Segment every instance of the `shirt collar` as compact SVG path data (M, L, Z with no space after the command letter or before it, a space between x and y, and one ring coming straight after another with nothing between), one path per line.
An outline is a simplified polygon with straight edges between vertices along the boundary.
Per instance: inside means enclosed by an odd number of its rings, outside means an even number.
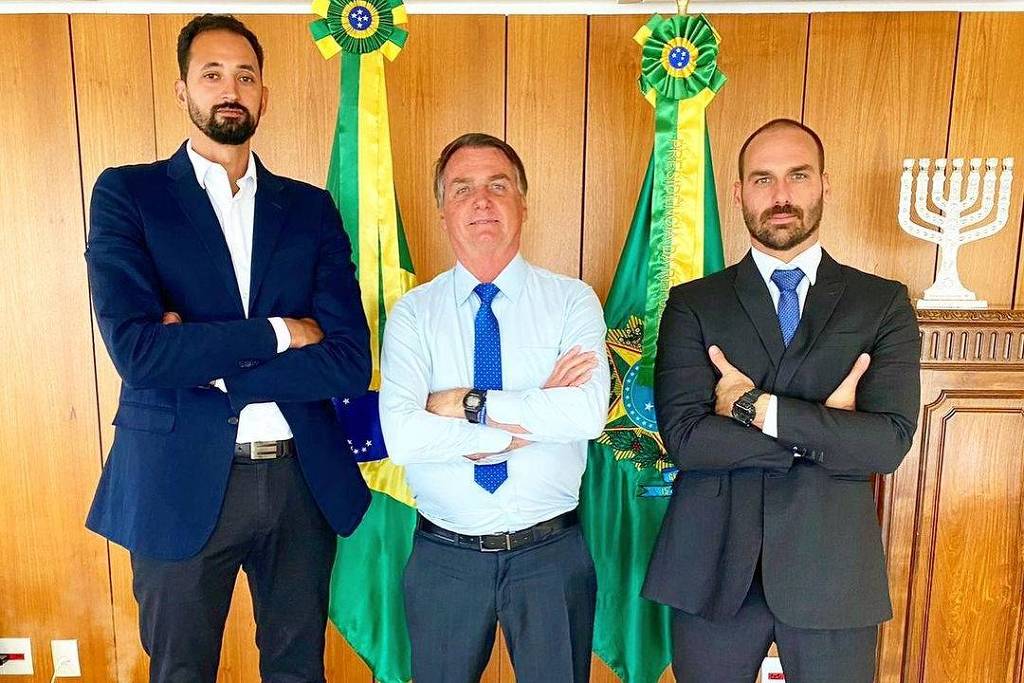
M808 281L809 286L813 286L816 280L817 272L822 256L822 248L819 241L802 252L788 263L755 248L751 248L751 254L757 268L766 284L770 282L772 273L778 269L788 270L799 267L803 272Z
M204 157L194 150L190 139L186 146L186 150L193 167L199 185L205 190L211 173L222 174L226 180L227 173L223 166ZM249 191L254 194L256 187L257 179L254 155L250 150L248 158L248 165L245 173L238 181L239 192Z
M517 300L525 284L528 268L527 262L518 253L493 281L502 294L513 301ZM457 305L462 305L469 297L480 282L462 263L457 261L454 270L454 288Z

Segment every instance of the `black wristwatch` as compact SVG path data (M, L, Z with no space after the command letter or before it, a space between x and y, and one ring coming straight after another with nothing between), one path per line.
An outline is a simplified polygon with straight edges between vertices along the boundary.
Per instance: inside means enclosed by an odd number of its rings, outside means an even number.
M753 388L745 393L733 403L731 413L732 417L744 425L749 427L752 423L756 416L756 402L765 392L757 388Z
M487 390L482 390L472 389L465 394L462 401L466 419L470 422L476 424L484 424Z

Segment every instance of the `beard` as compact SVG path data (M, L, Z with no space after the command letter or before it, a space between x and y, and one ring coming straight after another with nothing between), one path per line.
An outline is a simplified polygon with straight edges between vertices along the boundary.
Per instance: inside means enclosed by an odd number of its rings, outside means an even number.
M789 203L774 206L757 215L743 206L742 211L745 224L752 238L765 247L778 251L787 251L803 243L815 234L818 230L822 214L822 198L820 197L805 210ZM781 225L772 225L769 221L774 215L793 215L788 223Z
M205 115L189 97L188 102L188 111L191 120L204 134L217 143L229 145L240 145L248 141L256 131L259 121L259 112L255 118L250 111L243 105L239 103L222 103L211 107L209 113ZM236 119L217 119L217 113L223 110L233 110L241 112L242 116Z

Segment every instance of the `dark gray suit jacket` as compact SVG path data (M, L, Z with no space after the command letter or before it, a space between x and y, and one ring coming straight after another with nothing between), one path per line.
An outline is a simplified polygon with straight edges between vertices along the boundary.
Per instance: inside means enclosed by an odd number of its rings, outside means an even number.
M920 401L919 329L905 286L839 264L824 252L815 283L809 290L798 330L789 347L784 346L769 292L749 253L734 267L672 289L661 323L655 374L655 400L660 432L670 457L681 470L646 577L644 597L711 619L734 615L742 604L760 558L766 599L776 618L793 627L825 629L869 626L890 618L892 613L870 474L894 472L912 443ZM762 389L778 395L778 439L714 413L714 388L719 378L706 353L711 344L719 345L730 362ZM871 353L872 363L858 386L856 412L825 408L824 401L844 378L861 352Z

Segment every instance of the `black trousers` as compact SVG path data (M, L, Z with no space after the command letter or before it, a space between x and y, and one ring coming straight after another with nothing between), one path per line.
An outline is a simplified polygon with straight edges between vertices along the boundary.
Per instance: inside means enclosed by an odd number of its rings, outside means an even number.
M592 560L578 524L521 550L488 553L462 548L417 531L404 578L405 607L412 650L413 679L418 683L476 683L484 672L493 647L497 622L502 625L518 683L582 683L589 680L596 594L596 579Z
M830 630L802 629L787 625L775 618L765 601L759 570L755 575L750 591L738 613L733 618L712 621L673 609L672 627L673 655L672 668L678 683L752 683L771 643L776 642L787 683L871 683L874 679L877 627Z
M151 683L215 683L223 633L238 569L245 570L253 601L261 677L265 683L320 683L325 680L323 661L330 575L335 551L336 536L317 507L294 457L257 461L235 457L220 517L211 537L199 554L184 561L163 561L132 554L133 588L139 606L141 642L150 659Z

